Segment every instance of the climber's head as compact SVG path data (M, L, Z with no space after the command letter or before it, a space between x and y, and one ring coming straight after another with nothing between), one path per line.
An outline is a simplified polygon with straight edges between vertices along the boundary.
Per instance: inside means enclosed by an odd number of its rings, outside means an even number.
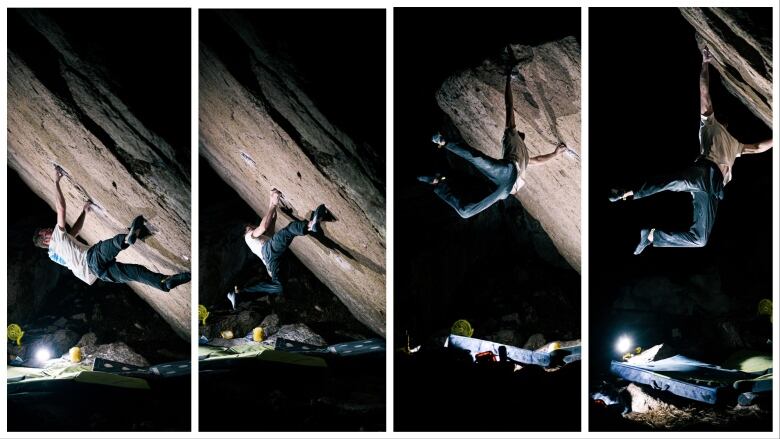
M33 237L33 241L35 246L42 248L48 248L51 238L53 232L53 228L40 228L35 231Z

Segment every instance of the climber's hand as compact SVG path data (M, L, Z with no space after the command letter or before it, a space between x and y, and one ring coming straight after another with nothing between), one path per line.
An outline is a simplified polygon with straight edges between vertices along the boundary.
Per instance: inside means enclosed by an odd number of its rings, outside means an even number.
M568 147L564 142L560 142L557 146L555 150L556 155L557 154L561 154L565 152L568 148Z
M709 50L707 46L704 46L701 51L702 55L702 63L710 63L713 59L712 53Z
M90 212L92 209L93 204L91 201L87 201L84 205L83 207L83 211L86 212Z
M58 182L59 182L64 175L64 173L63 169L58 166L55 166L55 181Z

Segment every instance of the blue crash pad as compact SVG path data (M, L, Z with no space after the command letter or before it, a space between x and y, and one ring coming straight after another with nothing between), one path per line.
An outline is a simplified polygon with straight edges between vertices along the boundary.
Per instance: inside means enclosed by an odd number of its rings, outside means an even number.
M716 403L719 395L727 388L731 388L735 381L754 378L758 375L729 369L725 369L718 366L705 363L682 356L677 355L666 359L639 364L633 364L625 362L612 361L610 369L612 373L626 380L642 384L686 398L712 404Z
M544 367L549 367L551 363L551 355L547 352L538 352L484 340L474 338L455 335L450 335L447 341L447 346L451 348L463 349L469 351L473 359L476 360L476 355L481 352L489 351L498 356L499 354L499 347L504 346L507 351L507 357L519 363L538 365Z

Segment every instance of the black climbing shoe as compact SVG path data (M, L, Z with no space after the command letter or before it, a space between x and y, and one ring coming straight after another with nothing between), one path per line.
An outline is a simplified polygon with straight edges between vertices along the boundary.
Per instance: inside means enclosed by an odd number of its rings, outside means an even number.
M653 244L649 237L654 230L655 229L642 229L640 236L640 241L635 250L633 255L639 255L644 249Z
M627 199L626 191L625 191L618 189L612 189L610 190L609 201L611 202L615 202Z
M438 173L433 176L418 176L417 179L418 181L431 185L435 185L447 178Z
M183 272L173 275L169 276L165 278L161 281L166 291L170 291L178 286L186 283L191 280L191 272Z
M324 217L327 212L327 210L324 204L321 204L313 211L311 217L312 225L310 231L314 233L319 233L321 230L320 226L320 222Z
M131 245L135 243L141 231L144 226L145 221L142 215L138 215L133 221L130 226L129 231L125 239L125 243Z

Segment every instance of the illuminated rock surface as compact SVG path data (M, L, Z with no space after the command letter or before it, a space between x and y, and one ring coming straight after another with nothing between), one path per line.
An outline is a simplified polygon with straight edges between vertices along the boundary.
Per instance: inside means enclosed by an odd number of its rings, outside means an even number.
M680 12L696 31L699 45L706 44L712 53L715 60L712 64L719 72L726 88L743 103L754 114L771 128L773 103L772 90L772 33L771 10L755 8L680 8Z
M325 241L305 237L294 240L291 249L300 261L343 302L357 319L379 334L385 335L385 236L384 183L378 176L382 163L369 149L356 143L328 121L302 89L295 70L287 61L274 57L240 17L229 14L222 16L242 45L232 49L233 54L217 53L205 43L200 45L200 121L199 128L200 154L259 216L266 213L270 188L275 187L281 189L297 218L306 218L318 204L324 203L337 220L323 224ZM276 226L277 230L288 224L292 217L280 212ZM247 61L235 62L236 57Z
M10 47L8 54L8 164L35 193L52 207L51 222L40 226L54 226L56 221L54 210L54 165L60 165L68 174L60 183L67 203L67 222L73 224L87 199L97 206L87 216L81 236L90 245L124 231L136 215L143 214L153 235L122 252L118 259L122 262L141 264L153 270L167 274L190 269L190 187L189 168L177 162L175 150L161 137L147 128L114 91L115 83L100 69L83 57L56 22L35 11L22 11L23 18L39 35L55 62L41 65L28 61L37 58L30 53L15 53ZM166 293L132 282L129 286L159 313L181 337L188 339L190 331L190 289L188 284Z
M560 253L575 270L580 271L580 238L581 234L580 213L580 124L580 46L574 37L568 38L535 46L512 45L516 59L521 60L519 65L520 77L513 81L514 105L517 128L526 135L526 142L531 156L552 152L559 141L563 141L573 150L543 165L528 168L527 183L516 195L524 207L542 226ZM501 141L505 123L504 87L505 83L504 69L497 55L484 61L481 65L454 74L443 83L437 95L439 106L448 115L467 144L492 157L502 157Z

